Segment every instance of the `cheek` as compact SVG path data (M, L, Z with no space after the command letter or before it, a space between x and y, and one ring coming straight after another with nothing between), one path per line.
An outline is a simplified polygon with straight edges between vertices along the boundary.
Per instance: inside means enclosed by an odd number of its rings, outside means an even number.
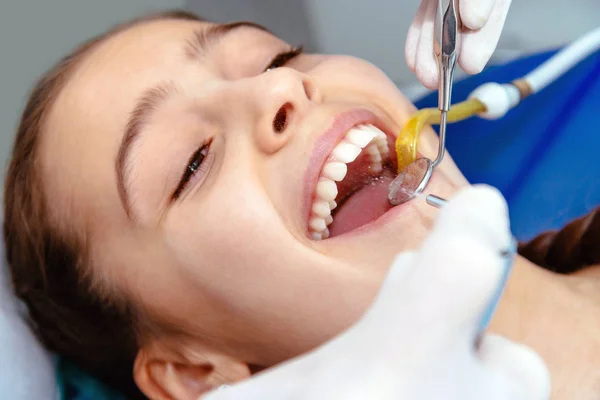
M197 278L200 270L202 280L208 282L229 277L238 277L264 273L262 269L269 265L277 265L285 257L283 249L291 247L290 241L292 237L284 228L274 210L263 194L255 188L238 186L235 190L231 187L218 189L205 199L191 199L170 215L166 224L165 237L167 244L180 264Z
M378 68L372 64L357 58L346 56L331 56L325 57L321 56L320 62L316 62L312 69L308 72L318 87L322 89L324 101L362 104L367 103L380 109L400 124L407 120L416 109L412 103L404 96L393 82Z
M398 91L392 81L378 68L372 64L364 60L358 58L347 56L329 56L327 57L321 57L310 72L311 76L320 83L327 86L338 86L348 89L352 89L360 91L368 90L369 92L380 93L386 95L390 95L397 94Z

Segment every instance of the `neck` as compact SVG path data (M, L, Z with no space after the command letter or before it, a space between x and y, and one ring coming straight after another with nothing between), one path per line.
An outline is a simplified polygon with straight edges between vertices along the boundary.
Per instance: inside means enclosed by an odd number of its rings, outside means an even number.
M576 398L581 399L596 398L600 381L600 301L600 269L595 270L595 277L580 275L559 275L543 269L521 257L517 257L507 286L489 330L531 347L541 355L550 369L553 385L553 398L564 398L556 393L570 394L567 398ZM589 389L592 383L595 387L593 397L588 397L587 392L581 391Z
M545 317L545 311L557 307L563 296L556 296L557 292L561 291L564 285L562 276L552 273L541 268L522 257L518 256L516 259L504 293L490 326L492 331L521 341L525 338L520 335L515 338L516 331L523 327L539 324Z

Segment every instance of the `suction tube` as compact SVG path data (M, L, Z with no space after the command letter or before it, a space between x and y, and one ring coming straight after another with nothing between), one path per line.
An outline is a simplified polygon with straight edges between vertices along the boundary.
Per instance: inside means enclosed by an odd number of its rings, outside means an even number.
M469 99L477 99L485 105L486 111L478 114L481 118L490 119L499 119L528 96L539 92L549 85L578 63L600 49L600 26L580 38L560 51L548 60L523 77L508 84L488 83L481 85L470 94Z
M421 110L414 114L404 126L396 140L395 149L397 154L398 172L402 172L410 163L416 159L417 153L418 141L421 132L425 125L435 124L439 124L441 119L441 111L436 108L427 108ZM485 105L475 98L467 101L456 104L452 106L447 114L447 122L450 123L463 120L486 110Z
M542 90L553 82L578 63L600 49L600 26L569 45L525 76L510 83L502 84L492 82L481 85L471 93L468 100L454 105L450 109L447 116L449 123L460 121L476 115L486 119L499 119L516 106L525 98ZM441 112L436 108L421 109L412 116L404 126L397 138L395 147L397 152L398 172L402 172L406 166L416 159L418 141L420 133L425 125L440 124Z

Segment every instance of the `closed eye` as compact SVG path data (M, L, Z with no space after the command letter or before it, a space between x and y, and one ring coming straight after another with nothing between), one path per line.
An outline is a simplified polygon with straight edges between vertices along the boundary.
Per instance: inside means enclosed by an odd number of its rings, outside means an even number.
M286 51L278 53L270 62L266 68L265 68L264 72L284 66L290 61L295 58L303 52L303 46L298 46L290 49Z
M181 180L173 194L171 199L175 200L179 198L181 194L186 188L193 177L199 173L207 173L209 161L211 140L210 140L203 143L191 156L183 173Z

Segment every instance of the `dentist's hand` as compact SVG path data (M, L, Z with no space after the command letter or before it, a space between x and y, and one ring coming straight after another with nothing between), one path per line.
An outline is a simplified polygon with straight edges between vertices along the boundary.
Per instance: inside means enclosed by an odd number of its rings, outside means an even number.
M469 188L462 191L442 210L433 232L418 252L402 254L395 260L379 294L370 308L354 326L334 339L313 351L244 382L206 396L210 400L237 399L311 399L446 400L544 400L550 397L549 375L543 362L533 351L498 336L485 335L479 348L474 345L480 318L501 279L503 264L500 252L509 246L510 238L506 205L501 196L491 188Z
M482 70L491 57L498 43L511 2L511 0L456 0L458 7L458 15L462 22L463 31L459 33L457 40L458 63L464 71L470 74L476 74ZM408 65L425 87L435 90L438 86L438 66L434 51L434 24L438 0L422 0L417 13L410 27L408 33L405 50L405 54Z

